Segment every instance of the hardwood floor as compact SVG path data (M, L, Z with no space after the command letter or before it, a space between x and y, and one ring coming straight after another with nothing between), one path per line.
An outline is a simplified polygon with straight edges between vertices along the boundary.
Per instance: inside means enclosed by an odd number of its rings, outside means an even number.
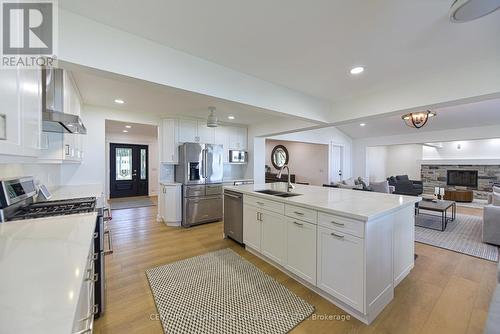
M113 211L113 219L110 223L114 245L114 253L106 256L106 278L107 290L105 315L95 322L95 333L163 333L160 322L154 319L156 309L145 273L146 269L223 248L229 247L253 263L301 297L316 307L315 314L297 326L291 333L453 333L482 333L491 296L496 285L496 264L491 262L422 244L416 243L416 252L419 256L411 273L396 289L394 299L369 327L353 318L344 321L317 319L323 315L345 315L343 311L263 261L249 253L234 242L222 238L223 223L206 224L188 229L168 227L156 221L156 206ZM458 213L482 215L481 209L458 208Z

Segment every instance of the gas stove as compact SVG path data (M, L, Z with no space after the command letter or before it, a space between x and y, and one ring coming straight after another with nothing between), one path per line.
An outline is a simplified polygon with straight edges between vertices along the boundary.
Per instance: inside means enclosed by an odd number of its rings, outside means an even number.
M95 211L96 199L95 197L86 197L82 198L79 198L60 200L39 202L19 207L17 211L6 217L6 220L19 220L28 219L49 217L63 215L69 215L73 214L93 212Z

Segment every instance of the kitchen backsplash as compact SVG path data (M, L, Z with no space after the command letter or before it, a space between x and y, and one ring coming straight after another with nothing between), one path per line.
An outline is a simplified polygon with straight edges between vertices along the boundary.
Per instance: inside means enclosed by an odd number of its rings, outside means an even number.
M168 164L161 164L160 167L160 172L159 176L160 176L159 180L162 181L170 182L174 182L175 175L174 170L174 165Z
M6 178L24 176L33 176L35 180L49 187L59 186L61 179L61 169L60 165L52 164L0 164L0 178Z

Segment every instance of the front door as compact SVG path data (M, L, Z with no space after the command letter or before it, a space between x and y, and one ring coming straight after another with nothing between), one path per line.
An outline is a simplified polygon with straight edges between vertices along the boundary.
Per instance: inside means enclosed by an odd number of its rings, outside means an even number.
M118 144L110 143L110 198L122 197L143 196L148 196L148 146L144 145L122 144Z

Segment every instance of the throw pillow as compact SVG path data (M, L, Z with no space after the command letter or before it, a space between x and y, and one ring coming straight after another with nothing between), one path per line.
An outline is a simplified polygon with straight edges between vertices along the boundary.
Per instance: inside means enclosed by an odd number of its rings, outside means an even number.
M348 178L350 179L347 179L343 181L345 185L352 186L352 187L355 186L354 180L352 178Z
M493 187L493 193L500 194L500 187L494 186Z
M371 182L370 184L370 188L373 190L371 191L382 193L390 193L388 181L383 181L381 182Z

